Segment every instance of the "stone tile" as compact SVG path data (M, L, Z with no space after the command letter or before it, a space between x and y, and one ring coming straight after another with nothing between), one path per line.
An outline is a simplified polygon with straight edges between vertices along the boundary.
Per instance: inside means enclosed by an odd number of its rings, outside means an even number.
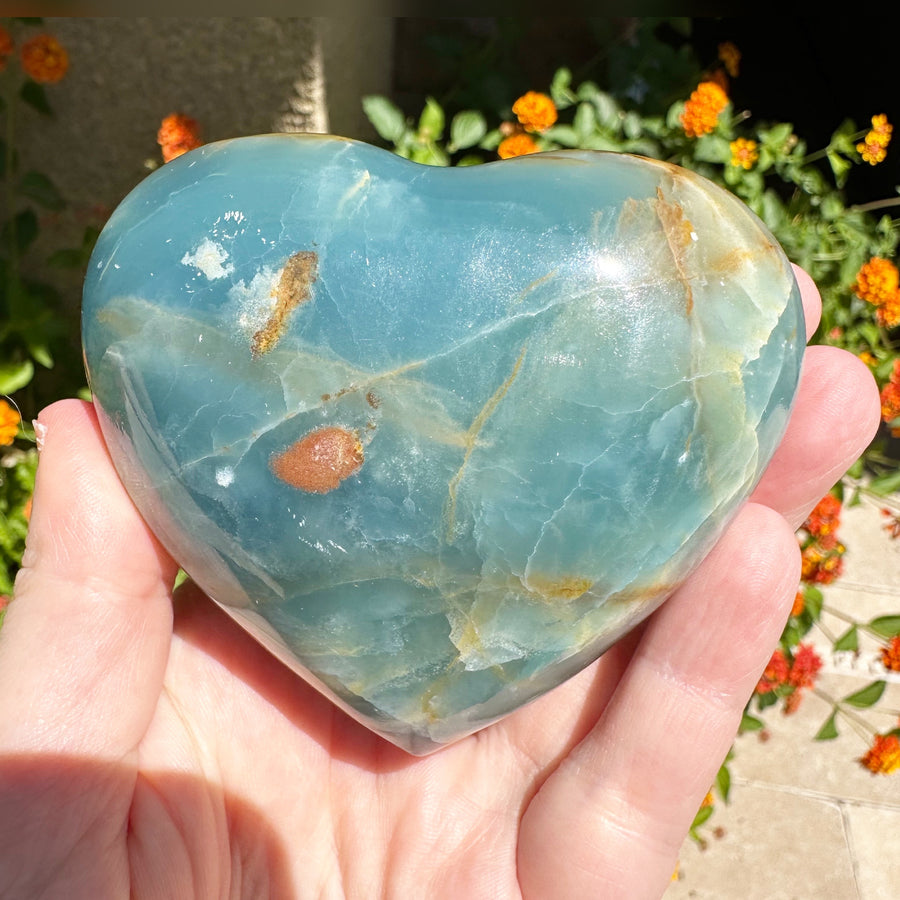
M883 805L900 810L900 776L872 775L857 762L866 749L868 737L865 742L845 719L838 719L839 736L836 740L816 742L812 739L830 713L832 707L821 697L808 692L797 711L788 717L773 709L763 716L769 739L762 741L757 733L743 735L736 741L731 770L734 780L773 786L814 796ZM900 710L900 683L889 683L883 698L875 709L855 711L880 731L887 731L897 722L895 717L877 712L878 708ZM870 683L872 678L829 672L820 677L818 686L821 691L836 698L846 696Z
M689 839L682 848L678 880L671 883L663 900L819 900L870 900L859 895L840 808L837 803L756 785L741 785L734 791L730 805L718 805L710 824L725 830L721 838L711 840L704 851Z
M892 539L884 530L885 519L880 513L880 504L876 499L866 498L858 505L842 509L841 523L838 533L847 550L844 559L844 572L839 584L855 587L893 589L895 598L900 587L900 539Z
M849 805L843 810L847 827L850 851L855 863L860 900L893 900L897 895L897 886L900 881L900 810L864 806Z

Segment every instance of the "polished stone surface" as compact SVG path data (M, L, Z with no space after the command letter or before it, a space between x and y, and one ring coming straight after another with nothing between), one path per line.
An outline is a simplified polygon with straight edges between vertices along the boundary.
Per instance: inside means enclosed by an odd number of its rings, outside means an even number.
M357 719L411 752L425 753L499 718L580 670L660 603L700 561L757 481L783 433L799 375L804 335L799 294L788 262L767 230L731 195L681 168L633 157L580 151L539 154L466 169L426 168L366 145L330 136L271 135L210 144L163 167L138 186L117 209L97 243L84 291L84 344L90 380L108 444L124 482L153 530L199 584L255 635Z

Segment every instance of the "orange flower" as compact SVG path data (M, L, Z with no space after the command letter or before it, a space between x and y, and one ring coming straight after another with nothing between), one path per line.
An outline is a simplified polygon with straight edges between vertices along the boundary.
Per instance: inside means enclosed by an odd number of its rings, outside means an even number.
M160 145L164 162L168 162L189 151L201 146L200 132L198 123L194 119L179 113L173 113L163 119L157 135L157 141Z
M728 97L725 91L717 84L711 81L704 81L699 84L686 103L681 118L683 128L687 137L696 137L712 132L715 128L720 114L728 104Z
M893 369L890 378L881 391L881 404L882 420L888 424L900 417L900 359L894 361ZM900 436L900 428L893 428L891 433L895 436Z
M882 648L881 655L882 663L887 670L900 672L900 636L894 636L886 647Z
M891 261L878 257L873 257L860 268L855 282L851 288L858 297L877 306L882 305L888 298L897 293L900 282L900 273L897 268Z
M718 45L718 59L721 61L729 75L733 78L739 76L739 66L741 58L741 53L735 44L729 40Z
M813 538L835 533L840 523L841 501L829 492L818 503L802 526Z
M14 43L10 34L7 29L0 25L0 72L6 67L7 58L14 52Z
M795 617L801 615L805 608L805 597L802 591L797 591L790 615Z
M0 446L12 444L18 433L21 418L17 410L6 401L0 398Z
M501 159L506 159L538 152L539 148L531 136L521 132L512 135L504 139L500 144L497 151Z
M778 648L774 652L762 675L755 689L756 694L765 694L773 692L779 687L786 684L789 674L789 663L782 650Z
M868 351L863 351L858 354L858 358L867 366L872 369L877 363L877 358L873 354Z
M529 91L517 99L512 107L512 111L525 130L538 132L546 130L557 121L557 109L552 99L545 94L533 91Z
M883 304L876 311L876 319L880 325L886 328L893 328L900 324L900 291L897 291L887 297Z
M759 155L757 142L747 139L739 138L730 143L731 159L731 165L737 167L741 167L749 171L758 160Z
M40 34L28 40L21 48L21 62L23 70L33 81L41 83L54 83L60 81L66 74L69 64L68 54L56 38L47 34Z
M900 742L896 734L876 734L871 747L860 760L861 764L875 774L890 774L900 769Z
M866 134L864 142L856 145L856 149L861 155L863 160L871 165L875 165L883 161L886 156L886 151L891 139L892 131L892 126L888 121L886 115L881 114L871 117L871 130Z
M821 542L813 542L803 548L801 555L801 578L804 582L818 584L830 584L840 576L843 570L843 555L846 548L835 540L834 545L826 548Z
M881 508L881 514L888 518L888 523L883 526L883 528L891 537L893 539L900 537L900 517L890 509L886 508Z
M822 659L810 644L800 644L795 651L788 678L788 683L796 688L809 688L813 686L819 672L823 665Z

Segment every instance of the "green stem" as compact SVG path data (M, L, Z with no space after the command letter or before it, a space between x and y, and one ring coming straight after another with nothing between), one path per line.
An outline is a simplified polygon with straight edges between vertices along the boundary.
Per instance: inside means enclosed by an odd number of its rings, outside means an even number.
M900 206L900 197L895 198L888 198L863 204L855 204L848 207L848 211L853 211L866 212L879 209Z

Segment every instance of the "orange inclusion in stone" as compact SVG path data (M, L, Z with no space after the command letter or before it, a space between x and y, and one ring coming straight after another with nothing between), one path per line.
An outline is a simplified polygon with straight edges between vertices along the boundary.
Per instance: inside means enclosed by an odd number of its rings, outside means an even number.
M269 467L280 480L304 491L322 494L330 492L339 486L341 482L359 470L364 461L363 449L357 433L337 426L327 426L312 431L281 453L272 455Z

